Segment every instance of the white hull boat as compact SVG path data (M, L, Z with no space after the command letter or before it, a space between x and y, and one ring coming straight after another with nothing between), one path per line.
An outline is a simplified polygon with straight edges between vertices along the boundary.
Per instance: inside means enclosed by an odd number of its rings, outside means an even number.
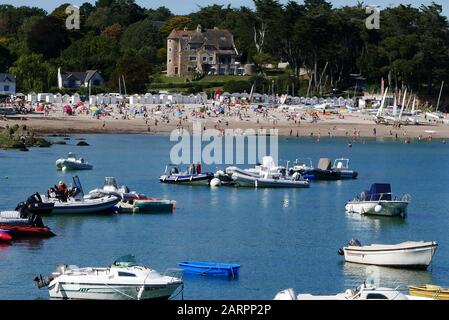
M35 280L39 288L48 286L50 299L71 299L94 300L133 300L166 299L170 298L175 292L179 288L183 286L182 275L182 271L178 269L168 269L164 275L146 266L136 264L135 261L116 261L111 267L101 268L94 267L84 268L80 268L73 266L59 266L50 278L37 277ZM128 256L123 258L130 260Z
M56 162L56 166L58 170L89 170L93 169L93 165L87 162L82 158L77 159L74 153L69 153L67 158L62 158L57 160Z
M107 212L113 209L117 203L121 201L119 197L110 195L98 198L92 199L86 199L68 198L67 201L61 201L60 199L50 198L42 195L42 199L44 203L54 203L54 206L51 212L53 214L79 214L94 213Z
M405 217L407 214L407 207L410 200L410 196L406 194L400 199L394 199L392 196L390 184L378 183L373 183L369 191L362 192L360 196L348 202L345 206L346 212L364 215L394 216L400 216Z
M427 269L431 262L437 248L437 243L433 241L426 242L422 241L409 241L397 244L374 244L362 246L360 244L357 240L351 240L348 246L340 249L339 254L344 256L346 262L371 265L375 265L389 267L420 269Z
M79 178L76 175L73 179L73 187L68 192L68 196L59 194L54 188L50 188L46 195L40 195L43 204L53 204L51 212L53 214L76 214L97 213L110 211L121 201L120 197L113 195L106 195L95 198L85 197Z
M350 213L354 213L364 215L394 216L406 216L407 212L408 201L354 201L354 200L347 203L345 207L346 212Z
M353 290L348 288L344 293L340 293L333 295L323 295L301 294L296 294L294 290L291 288L283 290L276 294L273 300L432 300L434 299L406 295L396 289L381 287L377 288L373 286L368 286L364 284Z
M90 191L88 195L83 198L86 199L93 199L100 198L104 196L111 195L118 197L122 201L126 202L141 198L146 198L146 195L140 194L135 191L129 191L128 187L122 185L119 189L116 179L113 177L106 177L105 182L103 188L98 188Z
M280 177L256 177L239 173L234 171L232 178L237 186L243 187L266 188L304 188L309 187L309 183L307 180L293 179L287 179Z

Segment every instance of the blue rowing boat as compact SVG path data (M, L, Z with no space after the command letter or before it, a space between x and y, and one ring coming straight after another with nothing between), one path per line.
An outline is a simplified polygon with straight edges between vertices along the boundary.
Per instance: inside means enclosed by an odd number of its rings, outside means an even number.
M194 273L204 275L218 276L222 276L237 277L239 273L240 268L240 264L220 263L209 262L188 261L180 263L179 262L179 266L186 272Z

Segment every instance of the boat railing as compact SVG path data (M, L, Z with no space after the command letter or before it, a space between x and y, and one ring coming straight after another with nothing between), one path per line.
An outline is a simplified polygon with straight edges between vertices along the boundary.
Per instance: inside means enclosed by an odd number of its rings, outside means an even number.
M183 270L179 268L169 268L167 269L166 269L163 275L163 276L167 277L171 277L170 282L174 282L180 280L182 280L183 276Z
M391 192L385 193L375 193L367 195L363 192L362 192L358 199L358 200L363 201L383 201L381 200L388 201L407 201L410 199L410 195L405 195L401 198L396 197L398 196L393 197L393 195Z

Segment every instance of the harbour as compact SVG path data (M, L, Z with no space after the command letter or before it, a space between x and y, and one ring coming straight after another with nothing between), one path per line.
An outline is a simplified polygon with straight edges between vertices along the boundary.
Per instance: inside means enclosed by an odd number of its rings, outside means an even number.
M309 156L315 164L320 158L350 158L352 169L359 171L357 179L311 182L310 188L248 188L171 185L158 182L173 146L166 135L128 134L85 134L70 135L66 145L54 145L50 148L30 148L30 152L1 151L0 211L9 210L35 192L43 192L60 180L70 183L73 175L78 175L86 192L101 186L105 177L114 175L119 183L152 197L175 200L177 204L173 213L131 214L48 215L42 218L57 236L47 239L22 239L0 246L1 287L0 299L48 299L48 291L35 288L33 281L36 273L49 274L61 263L89 266L109 265L117 257L132 253L141 261L161 271L177 267L181 261L220 261L242 265L239 276L233 279L184 275L183 299L271 299L281 290L292 287L298 292L340 292L363 284L371 271L367 266L344 262L336 252L352 238L357 238L364 244L374 243L393 244L410 240L436 241L439 246L432 263L426 271L380 267L376 269L382 286L407 290L407 286L428 284L447 285L449 252L449 244L446 238L448 201L446 195L448 169L435 163L449 160L447 145L436 139L405 144L393 139L357 139L350 149L346 138L323 138L318 141L313 138L279 137L279 163L285 165L285 161ZM411 194L406 218L359 215L345 212L345 203L375 182L389 182L398 194ZM54 161L69 152L82 156L95 166L93 170L73 172L56 171ZM203 165L202 172L223 170L227 165ZM90 146L75 146L79 138L85 138Z

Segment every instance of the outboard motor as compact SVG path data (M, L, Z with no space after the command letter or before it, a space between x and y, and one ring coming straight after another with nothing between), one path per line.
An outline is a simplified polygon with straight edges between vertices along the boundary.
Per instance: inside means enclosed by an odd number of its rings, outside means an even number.
M348 243L349 246L359 246L360 248L361 244L360 241L356 239L351 239Z
M53 279L52 277L42 277L42 275L38 276L40 277L35 277L34 282L36 282L37 287L40 289L44 287L47 287Z
M39 227L41 228L45 227L45 226L42 219L39 215L35 214L32 214L32 215L28 217L28 220L31 225L35 227Z

